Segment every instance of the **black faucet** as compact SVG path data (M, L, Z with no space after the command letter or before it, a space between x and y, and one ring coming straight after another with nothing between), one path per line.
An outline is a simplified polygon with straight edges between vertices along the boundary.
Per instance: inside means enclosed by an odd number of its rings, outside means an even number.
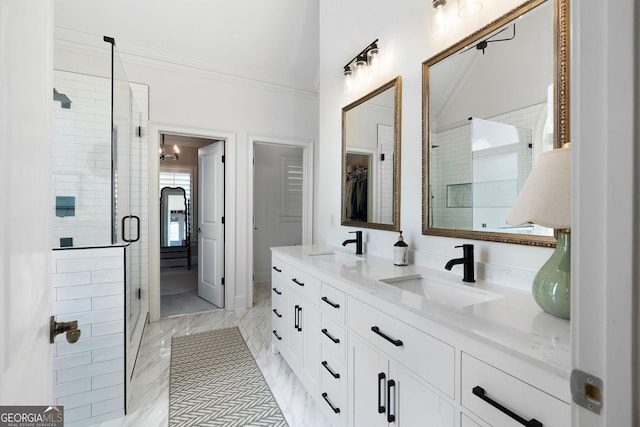
M459 246L455 246L456 248L463 247L463 257L449 260L445 266L445 270L451 270L454 265L460 264L464 264L463 282L475 282L474 273L474 244L464 244Z
M349 233L355 233L356 235L356 239L349 239L345 240L342 244L342 246L346 246L348 244L352 243L356 243L356 254L363 254L362 249L362 231L358 230L359 231L354 231Z

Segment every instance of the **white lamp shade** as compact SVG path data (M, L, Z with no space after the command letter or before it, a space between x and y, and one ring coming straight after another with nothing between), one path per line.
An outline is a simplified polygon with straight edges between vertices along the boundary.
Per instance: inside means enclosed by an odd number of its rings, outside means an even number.
M506 220L509 225L521 225L527 223L534 223L545 227L566 229L570 228L571 206L570 199L571 151L570 146L545 152L537 159Z

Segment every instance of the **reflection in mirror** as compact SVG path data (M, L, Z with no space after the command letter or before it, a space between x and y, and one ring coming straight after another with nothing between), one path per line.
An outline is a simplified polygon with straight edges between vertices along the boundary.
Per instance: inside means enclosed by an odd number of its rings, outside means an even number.
M342 225L348 225L399 231L400 163L400 116L401 76L398 77L360 99L343 108L342 195Z
M160 209L161 223L161 247L184 246L189 246L189 218L188 203L185 190L180 187L164 187L161 191Z
M566 45L567 34L553 28L566 28L566 12L554 16L554 7L566 11L566 0L531 0L448 50L423 63L424 156L423 215L424 234L549 246L555 245L554 230L534 225L509 227L505 220L538 155L568 141L567 77L566 68L555 69L567 61L567 51L558 47Z

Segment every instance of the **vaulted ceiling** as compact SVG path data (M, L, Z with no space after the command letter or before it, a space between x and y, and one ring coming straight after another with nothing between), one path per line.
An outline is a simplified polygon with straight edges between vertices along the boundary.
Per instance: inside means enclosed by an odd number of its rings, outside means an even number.
M317 91L317 77L319 41L318 0L112 0L108 1L88 0L55 0L55 26L100 36L107 35L115 38L117 46L122 52L161 57L193 64L220 72L274 83L301 89Z

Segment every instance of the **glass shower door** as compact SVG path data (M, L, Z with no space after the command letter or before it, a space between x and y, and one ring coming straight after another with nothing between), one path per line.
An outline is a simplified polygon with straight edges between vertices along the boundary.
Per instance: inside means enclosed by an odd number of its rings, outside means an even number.
M149 275L144 273L147 266L147 260L143 255L142 235L147 217L143 211L146 194L143 190L143 166L146 162L147 151L142 137L145 118L137 105L132 87L128 80L116 49L114 47L113 82L113 157L112 172L113 176L112 201L113 227L112 234L113 242L125 245L125 300L126 371L127 383L131 380L136 357L147 310L142 307L143 282Z

